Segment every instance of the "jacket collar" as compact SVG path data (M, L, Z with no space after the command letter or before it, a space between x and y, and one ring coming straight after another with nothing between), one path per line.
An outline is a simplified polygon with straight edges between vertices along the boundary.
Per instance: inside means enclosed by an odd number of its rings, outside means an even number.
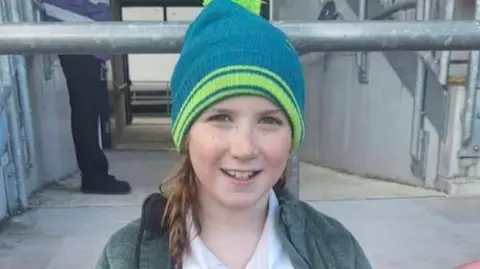
M168 236L168 227L162 225L162 218L167 200L161 193L154 193L147 197L142 207L142 215L140 232L139 237L140 238L137 256L139 269L153 269L158 268L158 264L168 264L167 268L171 268L171 261L168 252L169 243ZM309 268L305 254L299 253L294 245L303 244L302 242L293 242L289 235L293 231L299 231L303 230L305 222L305 217L303 212L299 206L300 203L288 190L284 189L273 189L278 199L278 206L275 218L275 223L278 236L282 246L289 255L293 265L297 268Z
M159 193L153 193L147 197L144 201L142 208L142 220L145 224L145 232L148 237L161 235L167 231L168 231L168 227L162 225L162 217L166 206L167 200L163 194ZM284 188L273 189L277 197L279 207L282 208L294 206L298 201L289 191Z

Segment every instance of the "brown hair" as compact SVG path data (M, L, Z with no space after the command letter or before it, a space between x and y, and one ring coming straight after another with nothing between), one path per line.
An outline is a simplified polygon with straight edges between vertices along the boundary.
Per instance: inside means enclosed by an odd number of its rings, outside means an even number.
M190 241L187 224L187 215L190 209L191 211L193 223L199 234L201 230L200 223L199 210L197 201L198 197L198 189L196 181L196 177L188 152L180 159L179 167L168 177L161 183L160 188L161 192L166 194L167 202L162 220L162 225L168 227L169 235L169 248L170 256L172 260L173 268L177 269L181 269L184 254L189 254L191 250L190 247ZM281 176L283 177L276 183L275 188L282 188L285 184L285 176Z

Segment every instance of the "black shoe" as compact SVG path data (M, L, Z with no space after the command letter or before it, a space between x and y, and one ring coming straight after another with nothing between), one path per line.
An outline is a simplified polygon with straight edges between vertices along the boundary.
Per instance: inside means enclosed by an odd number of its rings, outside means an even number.
M129 194L131 191L131 187L129 183L124 181L117 180L114 176L108 175L103 176L95 177L94 178L90 177L88 179L84 178L82 179L82 183L81 192L88 194Z

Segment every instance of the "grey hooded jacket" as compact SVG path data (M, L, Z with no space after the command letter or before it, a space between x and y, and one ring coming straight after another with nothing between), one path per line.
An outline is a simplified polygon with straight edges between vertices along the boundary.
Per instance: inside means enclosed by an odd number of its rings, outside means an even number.
M279 205L276 217L277 232L283 248L288 255L293 266L297 269L372 269L361 247L355 238L344 226L334 219L319 212L306 203L294 199L285 191L276 191ZM159 220L162 215L166 200L161 194L153 194L146 199L143 205L141 218L134 221L114 233L108 241L98 262L96 269L172 269L171 261L168 252L168 228L162 227Z

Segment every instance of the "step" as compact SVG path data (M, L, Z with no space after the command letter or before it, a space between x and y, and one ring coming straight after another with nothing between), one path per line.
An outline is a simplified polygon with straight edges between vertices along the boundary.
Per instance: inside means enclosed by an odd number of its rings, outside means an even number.
M452 179L448 178L440 177L436 182L436 186L438 190L443 192L450 196L461 197L476 197L480 196L480 178L472 177L461 177Z

